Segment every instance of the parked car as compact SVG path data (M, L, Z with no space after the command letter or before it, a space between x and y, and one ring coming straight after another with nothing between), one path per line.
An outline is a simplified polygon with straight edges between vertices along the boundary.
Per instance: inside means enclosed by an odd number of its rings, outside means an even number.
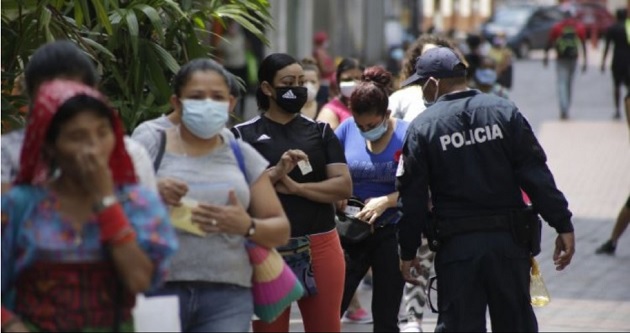
M554 24L563 19L563 14L557 6L540 6L529 4L514 4L498 7L494 13L487 22L482 25L481 30L482 35L488 40L492 40L495 35L500 32L504 32L507 38L507 44L519 58L526 58L531 50L540 49L544 49L548 40L549 33Z

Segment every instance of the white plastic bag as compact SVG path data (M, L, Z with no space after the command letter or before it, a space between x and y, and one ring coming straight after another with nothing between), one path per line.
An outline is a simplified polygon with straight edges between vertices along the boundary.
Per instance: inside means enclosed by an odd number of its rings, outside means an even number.
M136 298L136 305L132 312L134 321L135 332L181 332L181 326L179 312L179 299L176 295L170 296L158 296L146 297L140 294Z

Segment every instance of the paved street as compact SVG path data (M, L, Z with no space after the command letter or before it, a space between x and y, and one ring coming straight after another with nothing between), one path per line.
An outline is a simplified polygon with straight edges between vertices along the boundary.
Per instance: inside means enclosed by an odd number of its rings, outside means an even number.
M616 215L630 192L630 156L629 135L624 121L613 121L612 82L610 72L602 74L599 70L601 48L595 51L591 49L589 67L586 73L579 73L575 80L573 104L568 121L557 121L559 115L555 84L554 61L546 70L542 66L540 53L534 53L530 60L519 61L515 67L515 83L511 97L530 121L547 153L550 167L561 190L566 194L573 212L576 230L577 252L572 265L563 272L555 272L551 258L555 233L548 225L544 230L543 251L538 257L552 300L548 307L536 309L540 331L630 331L630 230L619 242L616 257L594 255L595 248L609 237ZM423 324L424 331L434 331L437 315L428 313ZM299 313L294 305L291 331L303 331ZM343 331L371 331L373 326L344 324ZM363 306L369 309L371 298L370 291L362 291L360 296Z

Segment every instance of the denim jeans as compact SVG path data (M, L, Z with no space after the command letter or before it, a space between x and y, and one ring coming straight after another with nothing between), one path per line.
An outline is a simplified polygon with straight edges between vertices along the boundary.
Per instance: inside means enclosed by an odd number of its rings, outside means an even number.
M572 86L575 70L576 72L577 59L557 59L556 71L557 73L557 88L561 115L568 116L569 109L571 102L572 90Z
M214 283L196 282L167 282L164 287L148 296L169 295L175 295L179 296L181 328L183 332L247 332L250 328L250 323L254 313L253 300L251 289L234 285Z

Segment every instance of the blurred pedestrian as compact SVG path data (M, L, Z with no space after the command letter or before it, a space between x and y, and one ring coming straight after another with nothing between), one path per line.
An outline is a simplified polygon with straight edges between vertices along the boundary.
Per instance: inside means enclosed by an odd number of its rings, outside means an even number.
M484 57L481 62L480 66L475 71L471 87L479 90L484 93L492 94L502 98L509 99L507 89L498 83L498 76L496 70L496 63L492 58Z
M621 86L625 84L626 90L626 99L630 98L630 28L626 28L630 25L630 19L628 19L626 9L619 9L616 13L617 22L607 29L606 36L606 40L604 52L602 58L601 71L605 73L605 66L606 60L611 43L613 44L613 51L611 69L614 87L613 94L615 108L613 118L620 119L621 115L620 111L621 97Z
M560 119L568 119L572 95L572 88L574 76L579 56L579 51L581 48L583 61L582 72L586 72L587 64L586 37L586 31L584 25L576 18L571 10L564 11L564 19L554 25L550 32L548 42L545 48L543 63L544 67L548 67L548 52L553 47L556 52L557 95L558 94L560 109Z
M349 109L349 99L361 77L364 67L357 59L345 58L339 64L336 71L336 82L341 94L341 96L335 98L323 106L316 120L328 123L333 131L346 119L352 115Z
M222 36L217 46L223 66L231 73L240 79L239 85L243 85L243 91L248 92L248 66L246 52L247 54L248 47L246 37L241 26L236 21L232 21L227 24L227 29L226 34ZM244 116L245 98L236 104L236 115L242 119Z
M491 47L487 55L496 62L497 83L499 84L507 89L511 89L513 81L513 53L507 45L507 38L504 32L498 32L492 40Z
M40 86L46 82L58 78L62 78L77 81L92 87L96 87L99 81L96 69L90 59L72 41L62 40L45 44L37 49L33 54L26 65L24 76L27 96L33 101L36 97ZM18 129L2 136L1 144L2 164L1 172L3 193L10 188L11 183L17 175L20 165L20 153L24 141L25 129ZM156 191L157 187L151 161L144 148L128 136L124 136L125 147L131 157L135 171L141 184ZM30 114L27 114L27 122Z
M321 86L316 99L319 105L323 105L329 102L334 95L331 94L330 87L333 83L335 75L335 65L333 57L330 55L328 50L330 45L328 34L324 31L318 31L313 38L313 44L314 48L313 52L313 56L316 61L319 68L321 79Z
M300 114L307 99L307 89L304 85L304 72L297 60L287 54L275 53L266 57L260 65L257 102L262 115L232 128L232 132L238 137L249 143L273 165L267 172L273 183L291 224L291 238L288 244L278 249L303 284L308 294L298 302L306 332L340 332L339 312L343 291L345 264L339 239L335 226L333 203L351 197L352 184L342 147L328 124L316 122ZM255 332L289 332L290 307L284 312L275 322L268 324L257 320L253 326Z
M102 95L90 87L71 81L52 80L41 84L36 95L26 129L19 172L12 188L2 198L2 332L63 331L87 332L102 331L133 332L132 310L137 294L158 286L165 276L168 257L175 251L177 243L165 209L154 191L138 186L131 159L124 147L122 123Z
M421 81L424 99L431 105L410 124L402 149L401 163L397 172L402 218L398 225L402 275L407 282L417 283L411 271L421 269L416 258L421 233L426 233L432 250L436 251L435 268L437 276L438 318L437 332L466 332L486 330L486 312L489 307L492 331L538 331L538 325L529 298L530 257L538 252L534 234L527 231L537 229L539 220L525 208L520 187L529 194L534 206L558 233L554 258L556 269L561 270L570 264L575 249L573 227L567 201L555 186L542 148L538 143L528 123L512 102L468 88L464 64L451 49L442 47L428 50L417 60L416 73L405 84ZM430 194L433 206L431 220L427 206Z
M627 227L630 222L630 195L625 204L621 209L618 214L610 239L597 248L595 252L597 254L607 254L612 255L615 253L618 241L625 231Z
M320 73L315 60L311 58L306 58L301 61L302 68L303 66L305 87L307 88L307 100L301 111L302 114L311 119L316 119L319 113L321 105L318 102L316 98L321 86L321 80Z
M160 194L164 202L169 205L180 248L173 258L165 286L151 295L175 295L179 296L181 325L183 332L243 332L248 330L254 309L251 287L252 267L245 246L247 240L272 248L286 243L290 234L288 221L265 170L269 163L248 144L234 138L226 126L230 107L235 103L229 92L229 74L221 65L210 59L201 58L193 60L181 67L173 80L172 106L181 119L180 123L162 132L158 145L161 149L155 157Z
M464 54L464 58L468 65L467 79L472 82L473 76L477 68L480 66L482 58L484 57L482 45L483 44L483 40L481 36L476 34L468 34L465 41L466 42L467 50Z
M389 110L392 111L392 117L405 120L407 122L411 122L419 114L426 109L422 100L422 87L416 84L412 84L405 87L400 88L391 95L389 99ZM443 38L437 35L424 34L418 38L415 42L411 44L407 50L404 58L400 75L400 82L404 82L409 77L414 74L416 59L426 50L436 46L452 47L450 40Z
M353 182L353 197L366 205L355 215L357 219L372 226L374 232L365 239L355 243L342 240L346 261L346 273L344 295L341 312L345 312L363 277L372 268L373 289L372 298L372 315L374 319L373 331L378 332L398 332L398 311L402 296L404 282L401 277L398 265L399 260L396 236L396 225L400 217L396 209L398 193L395 189L395 172L402 143L408 125L405 121L392 118L388 106L392 82L392 74L380 67L370 67L365 70L360 82L350 98L353 117L346 120L335 131L344 149ZM337 205L342 211L347 205L346 201Z
M399 315L400 320L399 324L401 332L420 332L424 315L425 306L427 302L426 289L433 264L434 254L428 247L425 239L424 244L418 249L417 257L423 268L418 272L417 279L418 284L406 283ZM422 96L422 87L417 84L410 84L394 92L389 99L389 109L392 113L393 118L402 119L406 122L410 122L426 109ZM403 65L403 69L401 73L401 82L405 81L414 74L417 58L429 49L440 46L453 48L452 42L448 39L435 35L423 34L408 49Z

